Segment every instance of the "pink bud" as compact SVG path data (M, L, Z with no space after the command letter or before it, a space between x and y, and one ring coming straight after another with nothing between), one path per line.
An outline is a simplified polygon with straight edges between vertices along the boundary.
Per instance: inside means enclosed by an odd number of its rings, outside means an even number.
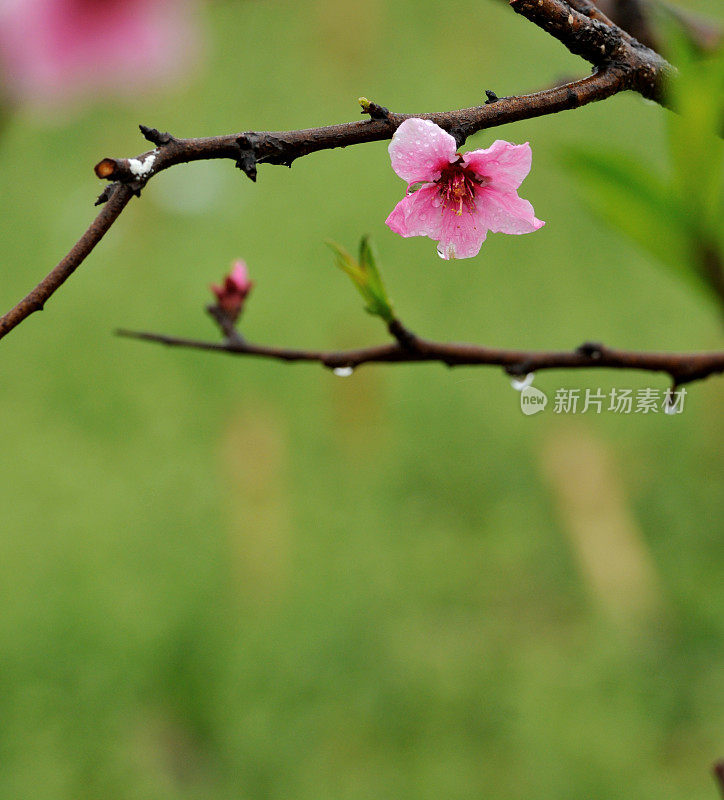
M253 284L249 279L248 268L244 260L238 259L234 263L231 271L227 279L230 283L234 285L238 291L244 293L244 297L248 294Z
M234 262L231 270L224 278L221 286L215 284L210 287L217 299L217 305L235 321L241 313L244 303L254 284L250 280L246 263L239 259Z

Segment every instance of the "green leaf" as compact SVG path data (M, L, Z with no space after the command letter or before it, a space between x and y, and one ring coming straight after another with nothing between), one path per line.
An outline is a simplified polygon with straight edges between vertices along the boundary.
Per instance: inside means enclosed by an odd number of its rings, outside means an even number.
M368 313L378 316L388 323L392 321L394 317L392 306L388 298L377 267L376 256L368 236L364 236L360 243L358 262L343 248L335 242L330 241L326 242L335 254L337 266L348 275L364 299Z
M570 148L564 155L564 160L586 192L585 199L589 206L613 226L631 239L690 285L709 294L711 287L702 272L697 254L698 223L681 203L672 187L627 155L603 153L587 148Z
M719 227L722 213L722 193L724 158L724 141L720 138L724 121L724 51L706 54L698 52L679 24L672 21L665 27L670 60L677 66L677 71L668 88L669 98L677 113L667 115L668 142L674 181L678 192L701 227L713 233Z

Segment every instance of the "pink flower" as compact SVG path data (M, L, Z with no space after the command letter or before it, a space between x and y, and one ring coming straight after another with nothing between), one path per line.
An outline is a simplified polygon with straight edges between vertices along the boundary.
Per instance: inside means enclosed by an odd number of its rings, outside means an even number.
M246 263L239 259L234 262L231 272L225 276L222 286L212 285L211 290L216 295L219 307L236 321L241 312L246 298L249 294L253 285L249 278L248 269Z
M105 95L108 91L130 95L176 77L193 63L198 41L191 14L192 0L0 0L0 83L10 98L40 106L58 106L73 98Z
M472 257L477 255L489 231L516 234L530 233L545 225L536 218L531 203L517 196L517 189L530 170L531 152L529 144L515 145L499 139L487 148L458 154L455 139L432 121L412 118L404 121L394 134L389 149L393 170L408 183L408 193L396 206L386 220L387 226L404 237L427 236L439 242L438 253L443 259Z

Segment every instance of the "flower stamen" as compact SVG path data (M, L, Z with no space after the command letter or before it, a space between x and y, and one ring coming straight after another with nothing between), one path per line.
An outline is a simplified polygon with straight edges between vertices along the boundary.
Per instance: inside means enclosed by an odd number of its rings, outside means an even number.
M475 186L484 184L485 179L480 179L472 170L467 169L458 162L443 170L438 182L443 209L449 209L458 216L462 215L463 210L473 213L476 209L475 194Z

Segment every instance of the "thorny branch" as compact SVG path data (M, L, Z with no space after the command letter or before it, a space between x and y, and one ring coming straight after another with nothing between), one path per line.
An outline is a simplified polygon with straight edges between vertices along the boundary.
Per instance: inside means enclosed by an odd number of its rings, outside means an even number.
M0 319L0 339L42 306L80 265L118 217L134 194L138 195L152 176L177 164L206 159L231 159L254 181L259 163L290 165L296 159L317 151L388 139L405 119L413 116L430 119L453 135L460 145L473 133L503 124L575 108L607 98L623 90L631 90L665 105L665 83L673 68L660 56L614 24L589 0L510 0L511 7L593 65L591 76L529 95L499 98L491 91L483 105L441 113L398 114L370 102L362 110L370 116L366 120L303 130L276 132L253 131L214 137L183 139L141 125L141 131L156 147L135 158L105 158L94 167L98 177L112 182L97 201L105 206L71 251L35 289ZM368 362L441 361L447 364L497 364L516 374L536 369L594 367L645 369L668 372L678 384L723 371L724 354L649 354L618 351L598 345L571 352L525 353L464 345L440 344L413 337L414 347L396 335L397 343L342 353L329 353L264 347L248 344L227 334L227 341L220 344L189 341L152 334L126 334L167 344L289 360L319 361L326 366L355 366Z

